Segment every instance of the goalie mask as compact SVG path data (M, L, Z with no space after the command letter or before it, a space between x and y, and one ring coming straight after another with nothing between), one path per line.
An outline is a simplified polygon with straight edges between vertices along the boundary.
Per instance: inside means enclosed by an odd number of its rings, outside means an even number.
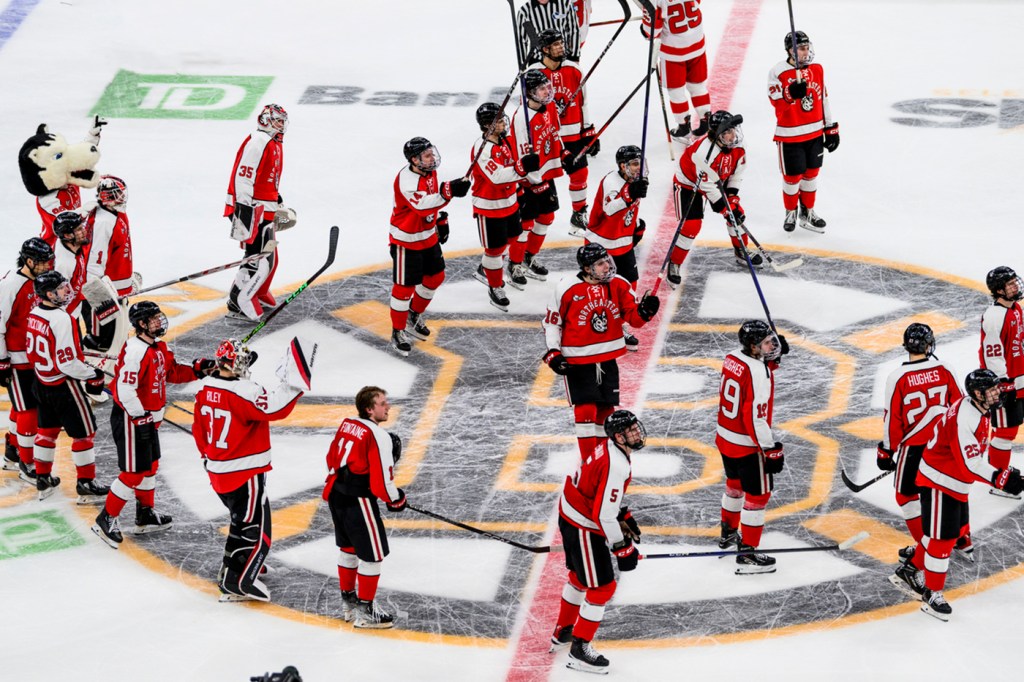
M109 175L104 175L101 178L97 187L97 201L103 207L115 212L124 212L127 199L127 192L126 183L121 179L115 176Z
M162 337L166 334L168 326L168 320L157 304L151 301L141 301L131 306L128 313L129 320L138 335L144 334L155 339Z
M257 123L258 130L270 134L277 142L281 142L288 126L288 115L284 108L276 104L266 104L258 116Z
M762 359L766 362L772 362L779 359L782 349L778 336L767 323L761 320L750 320L743 323L738 332L738 339L743 347L743 352L751 357Z
M226 370L241 378L248 378L252 364L257 360L257 354L249 349L236 339L228 339L221 342L216 352L215 357L218 368Z
M55 270L50 270L37 276L34 282L34 291L39 298L57 307L63 308L70 302L72 295L72 287L63 274Z
M615 435L621 433L624 437L624 445L634 450L640 450L645 447L647 434L644 426L633 413L627 410L615 410L606 420L604 424L604 430L609 439L615 442Z
M403 147L403 154L411 166L423 173L429 173L439 168L441 161L441 157L438 151L430 141L423 137L414 137L405 143Z

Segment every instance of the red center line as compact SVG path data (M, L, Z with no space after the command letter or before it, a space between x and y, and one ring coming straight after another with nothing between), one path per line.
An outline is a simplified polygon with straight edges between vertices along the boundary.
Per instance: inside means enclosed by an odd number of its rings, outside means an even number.
M564 654L548 654L549 640L556 618L566 574L563 553L549 553L543 559L543 568L532 596L528 588L524 596L523 621L517 634L506 682L543 682L549 679L554 663L564 664ZM721 43L715 55L709 75L709 87L713 100L713 108L729 108L763 0L734 0ZM668 324L671 315L670 306L665 305L654 323L632 331L640 341L640 349L620 359L620 401L623 406L639 408L638 402L642 399L645 374L660 355L664 335L660 333ZM658 225L650 239L647 257L643 264L638 291L643 292L652 288L676 227L671 192ZM670 177L658 181L672 182Z

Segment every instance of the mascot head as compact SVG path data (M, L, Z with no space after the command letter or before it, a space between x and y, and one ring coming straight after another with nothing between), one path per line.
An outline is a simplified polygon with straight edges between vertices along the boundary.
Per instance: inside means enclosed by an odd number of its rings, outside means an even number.
M49 133L45 124L41 124L34 135L24 143L19 153L19 165L24 185L31 195L41 196L70 184L90 188L97 187L100 176L94 169L100 158L100 154L97 142L84 141L70 146L62 135Z

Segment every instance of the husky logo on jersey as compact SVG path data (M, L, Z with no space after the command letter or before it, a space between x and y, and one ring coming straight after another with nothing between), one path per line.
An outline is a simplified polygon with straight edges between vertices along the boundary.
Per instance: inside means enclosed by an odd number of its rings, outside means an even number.
M544 153L546 156L551 154L552 141L550 137L544 141Z
M624 220L624 226L628 227L632 226L634 221L636 204L632 205L626 213Z
M598 333L605 333L608 329L608 323L607 314L604 310L591 316L590 325L593 330Z
M807 94L801 101L801 108L806 112L811 112L814 108L814 100L811 94Z

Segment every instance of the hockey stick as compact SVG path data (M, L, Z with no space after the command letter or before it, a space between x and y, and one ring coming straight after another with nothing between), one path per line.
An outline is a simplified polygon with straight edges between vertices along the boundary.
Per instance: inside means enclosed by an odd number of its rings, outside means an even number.
M674 152L672 144L672 138L663 89L662 76L659 68L656 72L658 90L661 106L670 156L670 160L675 160Z
M171 280L144 288L132 294L132 297L136 297L142 294L158 289L184 282L193 280L218 272L233 268L239 266L244 266L255 262L261 259L269 256L273 249L268 250L265 248L260 252L246 257L240 260L187 275Z
M528 100L525 82L525 73L527 69L528 61L528 55L523 54L517 23L514 0L507 0L510 10L518 65L520 69L519 79L521 92L521 102L528 141L531 149L533 145L533 140L532 131L530 125ZM530 25L529 16L528 11L524 18L524 28ZM531 35L531 44L534 38Z
M596 134L591 138L589 143L577 154L573 157L572 162L575 164L578 160L584 156L594 143L604 132L612 122L644 84L645 82L649 82L652 74L650 71L645 77L630 93Z
M719 180L718 186L726 203L730 224L737 232L737 237L738 247L742 253L749 269L758 295L768 322L773 332L777 333L776 327L769 310L748 250L742 240L742 236L739 232L738 222L725 192L725 188L723 183Z
M630 20L631 14L631 10L627 0L617 0L623 9L624 17L621 25L616 31L585 76L582 79L578 87L571 97L566 100L567 104L574 101L598 66L610 48L624 28L626 23Z
M591 22L590 25L591 28L595 27L602 26L610 25L620 23L624 23L636 21L640 21L642 17L634 17L621 20L609 20L597 22Z
M460 528L510 545L536 554L552 552L553 551L558 552L562 548L553 548L550 546L545 546L535 547L523 544L502 536L497 535L489 532L460 522L430 511L416 507L411 504L407 504L408 508L416 512Z
M844 468L841 468L841 476L844 483L849 489L855 493L857 493L863 490L893 473L893 470L885 471L877 476L862 484L856 484L849 478Z
M498 120L496 116L482 136L485 141L476 152L468 169L463 177L468 180L472 173L474 167L477 163L486 145L486 138L491 135ZM499 115L503 115L511 96L520 80L523 76L525 69L521 68L507 92L499 107Z
M759 554L774 554L844 550L848 549L854 545L869 537L869 532L862 531L842 542L825 545L818 545L807 547L796 547L773 549L761 549L708 551L667 553L640 555L639 559L686 558L719 557Z
M750 238L762 256L769 264L775 272L782 272L796 268L802 265L803 261L802 256L781 265L777 265L775 261L763 247L749 230L744 223L738 227Z
M330 229L328 254L325 262L318 271L317 271L293 292L288 297L285 301L275 308L259 322L260 323L241 340L241 344L245 344L263 328L292 301L301 293L328 268L333 264L336 254L339 232L338 226L332 226Z
M168 406L173 407L193 417L195 416L193 412L172 402L165 405L165 407ZM111 378L116 378L113 373L87 362L86 364L92 368L98 370L108 377ZM109 356L101 355L94 353L84 352L83 354L95 357L102 357L108 359L116 359ZM104 391L113 397L113 393L108 389L104 387ZM168 422L173 425L173 422Z
M651 28L649 40L649 47L648 51L646 87L642 130L641 151L641 177L644 177L644 169L646 165L646 142L650 103L650 73L652 69L654 52L655 32L654 28L655 16L655 10L650 0L639 0L651 18Z

